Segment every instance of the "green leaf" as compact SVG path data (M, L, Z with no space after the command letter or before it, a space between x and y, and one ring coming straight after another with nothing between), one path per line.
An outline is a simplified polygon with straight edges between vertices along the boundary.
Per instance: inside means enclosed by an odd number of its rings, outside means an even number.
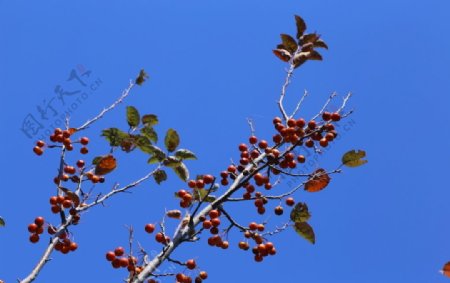
M194 153L186 149L179 149L175 152L174 156L182 160L195 160L197 159Z
M282 44L285 48L288 51L293 54L294 53L295 53L298 47L298 46L295 40L289 35L285 34L281 34Z
M126 133L122 131L117 128L110 128L103 130L101 136L103 136L110 142L110 146L120 146L122 142L124 139L129 137L130 136Z
M306 24L302 18L300 16L296 15L295 14L295 18L297 30L297 36L296 34L297 39L301 39L300 38L304 33L306 29Z
M167 175L165 171L160 169L155 172L153 176L155 180L158 183L156 184L160 184L164 181L167 180Z
M139 74L135 81L136 84L140 86L141 85L144 83L149 76L148 75L145 71L144 69L141 69Z
M133 128L137 127L139 125L140 121L140 116L138 111L135 107L131 106L128 106L126 109L127 121L129 126Z
M356 150L351 150L349 151L343 155L342 160L342 164L347 166L350 167L357 167L365 164L369 161L366 160L361 159L365 157L366 157L366 152L363 150L354 151Z
M290 218L293 222L297 223L298 222L304 222L308 221L311 215L310 214L308 210L308 205L307 207L306 203L297 203L295 207L292 210L290 214Z
M152 114L147 114L142 117L142 122L143 124L151 127L157 124L158 124L159 121L156 115Z
M135 143L138 148L142 151L146 153L153 154L155 150L154 146L153 146L148 138L144 136L138 135L136 135L135 138Z
M174 156L170 156L163 160L163 165L169 167L174 168L180 166L181 162L181 160L180 160Z
M163 161L166 157L166 155L159 147L155 146L152 145L153 153L152 152L153 156L147 161L149 164L157 163Z
M188 181L189 177L189 172L187 168L184 164L185 163L182 163L178 166L173 168L174 171L179 178L185 182Z
M148 126L146 125L145 127L141 128L141 134L145 136L149 139L154 143L157 143L158 139L158 136L155 130L150 126Z
M178 146L180 142L180 139L178 133L173 129L169 129L166 134L165 139L165 145L166 147L169 152L173 152Z
M6 224L3 218L0 216L0 227L4 227Z
M315 243L315 235L312 227L306 222L296 222L293 227L297 233L308 241L313 244Z

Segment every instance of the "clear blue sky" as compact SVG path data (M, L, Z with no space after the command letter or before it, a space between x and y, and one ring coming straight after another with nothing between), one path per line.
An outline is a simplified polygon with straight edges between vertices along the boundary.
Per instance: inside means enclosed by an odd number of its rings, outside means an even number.
M283 80L285 66L270 52L279 41L279 33L294 33L294 13L304 17L312 31L319 31L331 49L323 52L324 61L308 63L297 72L288 99L292 106L306 88L310 92L303 115L309 118L334 90L343 95L350 91L355 94L348 106L356 110L341 138L321 160L321 166L332 169L338 164L341 154L352 148L366 149L369 161L365 167L347 170L334 178L327 189L317 194L300 193L296 198L309 202L317 243L312 246L290 230L274 238L279 254L257 265L250 254L237 250L236 244L243 237L236 233L230 235L231 249L225 251L208 247L205 242L183 246L174 257L181 261L194 256L202 269L209 271L209 282L330 282L354 283L403 282L450 282L437 272L450 257L449 192L446 177L448 173L450 42L449 2L444 0L426 1L413 0L345 1L168 1L78 1L74 5L57 1L0 1L0 81L2 102L1 125L2 187L0 191L0 213L7 221L7 227L0 229L0 278L9 282L26 276L44 250L45 240L36 245L29 244L26 226L39 214L54 223L59 219L49 211L48 199L54 192L53 177L56 171L58 154L48 151L41 159L32 154L34 140L27 137L20 129L27 114L38 116L37 107L51 100L57 112L65 109L55 95L55 86L73 91L80 88L76 81L66 81L72 69L91 71L90 81L98 80L98 88L72 112L72 123L79 125L114 100L143 67L152 76L149 82L135 91L124 104L87 132L93 141L88 159L108 151L107 143L98 137L99 130L111 126L125 127L125 105L135 105L144 113L156 113L160 118L159 132L175 126L182 138L182 146L196 152L200 160L187 163L193 175L203 173L218 174L232 158L237 159L237 145L249 136L247 117L253 118L258 136L272 137L271 118L277 114L276 100ZM128 235L124 225L134 225L137 239L150 251L160 249L143 230L144 223L159 221L164 210L178 207L172 193L184 186L171 174L171 181L162 187L150 182L83 215L80 225L71 230L80 250L69 255L53 254L53 260L46 266L37 282L118 282L127 275L124 271L113 270L104 259L105 252L119 245L127 245ZM105 191L116 181L124 184L144 174L150 168L142 154L135 152L127 156L120 154L118 169L110 175ZM258 217L250 206L229 208L238 219L268 220L275 225L283 221L273 216ZM66 107L76 102L75 95L66 97ZM52 110L48 109L49 121L53 121Z

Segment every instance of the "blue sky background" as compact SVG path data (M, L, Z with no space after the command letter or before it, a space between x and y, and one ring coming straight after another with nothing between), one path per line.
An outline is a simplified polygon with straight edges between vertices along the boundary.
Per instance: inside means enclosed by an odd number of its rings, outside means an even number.
M324 61L308 63L297 71L287 101L290 110L306 88L310 93L301 116L309 118L318 110L331 92L336 91L342 96L350 91L355 94L348 105L357 112L342 124L342 136L320 160L320 166L332 169L338 166L341 154L352 148L366 149L369 162L364 168L346 169L343 174L334 177L328 189L316 194L299 193L296 198L307 202L313 215L311 225L315 228L317 242L312 246L290 230L273 238L279 254L254 264L251 253L237 250L236 245L243 238L237 232L230 235L231 248L226 251L210 247L204 242L182 246L173 257L183 260L193 257L210 276L209 282L450 282L437 272L450 258L450 242L448 173L450 41L449 1L354 1L168 1L78 1L72 4L55 1L0 1L0 81L2 102L0 119L3 131L0 153L3 159L0 213L8 223L0 232L0 279L11 282L28 274L44 250L46 241L33 245L28 242L27 225L39 214L54 224L59 219L49 211L48 198L55 193L52 180L57 168L58 152L49 150L40 159L31 152L35 142L19 130L28 113L38 117L37 106L54 98L56 84L72 90L81 86L66 81L72 69L83 68L92 71L90 81L99 80L98 88L71 113L72 125L77 126L112 102L143 67L152 77L143 87L136 88L126 102L85 133L93 140L86 160L108 151L107 143L98 136L101 129L112 126L126 128L125 105L136 105L142 113L156 113L162 122L156 127L161 134L168 128L175 127L182 137L182 146L195 152L200 160L188 162L192 175L204 173L218 174L237 153L237 145L248 138L247 116L254 120L258 136L268 138L274 133L270 122L277 113L276 101L283 81L285 65L270 52L279 42L279 33L295 33L293 14L299 14L305 19L311 31L318 31L331 49L323 52ZM126 276L124 270L113 270L104 258L105 252L129 242L125 225L134 225L137 239L149 252L161 248L142 229L147 222L159 222L165 210L178 207L172 192L185 187L173 174L170 181L162 186L149 182L126 194L110 200L105 207L97 207L82 216L80 225L71 230L80 250L69 255L53 254L53 259L44 269L36 282L118 282ZM128 155L118 154L119 167L98 190L107 191L115 181L125 184L145 174L150 168L144 155L136 151ZM273 226L283 221L269 213L258 217L251 205L229 208L230 212L244 222L269 220ZM69 96L64 107L58 99L52 102L59 113L77 100ZM79 157L74 153L68 160L76 161ZM317 165L304 168L313 171ZM161 282L174 282L169 277Z

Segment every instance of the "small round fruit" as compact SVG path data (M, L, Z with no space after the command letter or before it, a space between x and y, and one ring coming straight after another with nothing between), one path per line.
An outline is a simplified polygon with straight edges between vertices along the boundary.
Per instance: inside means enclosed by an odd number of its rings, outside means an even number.
M249 143L252 144L256 144L258 140L256 136L250 136L249 139Z
M204 174L203 179L204 184L210 184L214 181L214 177L211 175L205 175Z
M293 206L295 204L295 200L291 197L287 198L285 202L286 202L286 205L291 206Z
M239 151L244 152L242 151L247 151L248 149L247 145L243 143L241 143L238 147Z
M264 140L261 140L258 144L258 146L262 149L264 149L268 147L268 142Z
M219 210L214 209L210 211L209 210L209 215L211 219L214 219L220 216L220 214Z
M210 229L212 226L212 224L210 220L204 220L202 224L203 228L206 229Z
M339 121L340 121L341 117L339 113L337 112L335 112L331 114L331 120L336 122Z
M39 226L34 223L32 223L28 225L28 231L31 233L35 233L37 231L38 227Z
M80 139L80 143L83 145L87 145L89 142L89 138L85 137L83 137Z
M83 160L78 160L76 164L78 166L76 167L83 168L85 165L85 161Z
M33 152L37 155L39 156L43 154L43 149L41 147L37 146L36 145L33 149Z
M273 120L273 124L278 124L282 122L282 119L279 117L275 117Z
M87 147L83 147L80 149L80 153L83 154L87 154L88 152L88 148Z
M207 279L208 275L206 271L202 271L199 273L199 277L204 280Z
M39 216L40 217L36 217L34 221L34 222L37 226L41 226L44 225L45 221L43 217Z
M274 209L276 215L282 215L283 213L283 207L279 205L280 206L275 207L275 211Z
M160 232L155 235L155 240L160 243L164 243L165 242L165 238L163 234L163 233Z
M118 247L114 250L114 254L117 256L121 256L123 255L125 251L123 247Z
M41 140L39 140L36 142L36 146L41 147L41 148L45 146L45 142Z
M305 146L311 148L314 146L314 141L312 139L308 139L305 143Z
M248 250L249 248L249 244L247 242L241 241L238 245L240 249L244 250Z
M329 121L331 118L331 114L330 112L326 112L326 111L322 113L322 119L325 121Z
M328 140L326 138L322 138L321 140L320 138L319 144L323 147L327 147L328 145Z
M300 163L304 163L306 160L305 156L303 155L298 155L297 157L297 161Z
M317 124L314 120L312 120L308 122L308 128L312 130L316 128Z
M106 253L106 259L109 261L113 261L115 258L116 257L114 252L110 251Z
M187 268L192 270L195 269L196 265L196 263L194 259L189 259L191 260L186 261L186 266Z
M155 229L155 225L150 223L148 224L146 224L145 227L145 231L148 233L153 233Z
M37 243L39 240L39 235L37 234L34 234L30 235L29 239L31 243Z

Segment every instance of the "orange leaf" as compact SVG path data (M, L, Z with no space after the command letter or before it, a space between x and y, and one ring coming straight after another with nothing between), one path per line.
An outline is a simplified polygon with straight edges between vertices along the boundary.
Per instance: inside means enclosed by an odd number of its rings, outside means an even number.
M331 178L329 176L324 169L320 168L321 169L317 169L311 176L310 179L306 182L305 186L305 190L309 192L316 192L321 190L325 188L329 183Z
M95 170L95 174L98 175L104 175L111 172L115 169L117 165L116 160L112 155L107 155L99 160L96 166Z
M442 274L448 277L450 277L450 261L446 263L443 267L441 271Z

